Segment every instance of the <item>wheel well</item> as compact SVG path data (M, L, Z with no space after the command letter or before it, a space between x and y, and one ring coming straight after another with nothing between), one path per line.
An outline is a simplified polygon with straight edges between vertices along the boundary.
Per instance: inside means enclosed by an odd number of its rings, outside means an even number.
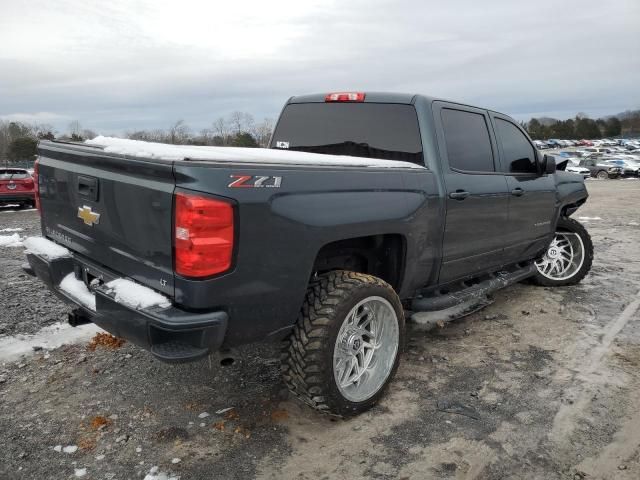
M405 245L404 236L397 234L381 234L347 239L336 241L323 246L317 254L313 267L313 272L319 274L334 270L347 270L374 275L386 281L398 292L404 268L405 252Z
M573 203L563 206L561 210L561 216L569 217L571 215L581 206L586 202L586 197L585 199L581 199Z

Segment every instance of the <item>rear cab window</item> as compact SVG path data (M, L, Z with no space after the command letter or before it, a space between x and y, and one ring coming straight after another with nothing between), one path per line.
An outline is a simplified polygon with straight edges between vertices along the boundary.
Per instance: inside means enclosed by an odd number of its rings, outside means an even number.
M414 105L385 103L349 103L311 103L289 104L284 109L274 132L271 144L272 148L327 154L405 161L425 166L417 114Z

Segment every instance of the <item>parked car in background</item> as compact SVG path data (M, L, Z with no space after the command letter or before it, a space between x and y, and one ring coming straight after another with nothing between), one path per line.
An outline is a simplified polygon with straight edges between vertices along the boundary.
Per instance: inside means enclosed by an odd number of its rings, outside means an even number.
M14 168L5 168L0 170L0 204L17 204L21 207L31 207L35 206L35 186L34 179L26 169Z
M547 144L549 147L550 148L559 148L563 146L563 145L560 140L556 139L549 139L548 141L547 139Z
M567 158L572 157L574 156L574 152L570 151L562 151L557 154L561 157L563 157Z
M621 159L603 159L602 163L608 165L617 166L621 168L623 177L638 177L640 168L638 164L634 164L631 160Z
M609 153L612 151L608 148L604 147L589 147L591 148L587 148L583 149L587 152L594 153Z
M565 170L566 172L575 173L582 175L583 178L588 178L591 176L591 172L588 168L573 164L572 162L569 162L566 167Z
M595 177L601 179L618 178L622 176L623 169L619 166L604 163L603 159L591 158L585 158L580 161L579 166L582 167L587 168L590 172L591 177Z
M533 144L535 145L538 150L548 149L549 147L546 142L539 140L533 140Z

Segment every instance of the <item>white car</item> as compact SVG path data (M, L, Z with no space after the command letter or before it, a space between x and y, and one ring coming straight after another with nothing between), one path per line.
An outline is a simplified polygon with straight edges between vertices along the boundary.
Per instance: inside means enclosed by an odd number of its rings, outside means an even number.
M590 172L587 168L576 165L574 165L570 160L565 169L566 172L574 173L582 175L584 179L589 178L590 176Z

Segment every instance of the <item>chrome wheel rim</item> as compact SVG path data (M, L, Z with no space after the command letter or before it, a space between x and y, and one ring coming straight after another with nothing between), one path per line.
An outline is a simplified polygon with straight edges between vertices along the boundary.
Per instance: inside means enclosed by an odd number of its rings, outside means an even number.
M338 333L334 349L333 362L334 378L338 389L345 398L353 402L362 402L372 397L383 387L393 368L398 351L399 339L399 329L397 315L391 303L382 297L372 296L361 301L352 308L346 317Z
M570 232L556 232L553 240L542 258L535 263L539 273L548 279L560 281L569 279L575 275L582 267L584 260L584 245L582 239L578 234Z

